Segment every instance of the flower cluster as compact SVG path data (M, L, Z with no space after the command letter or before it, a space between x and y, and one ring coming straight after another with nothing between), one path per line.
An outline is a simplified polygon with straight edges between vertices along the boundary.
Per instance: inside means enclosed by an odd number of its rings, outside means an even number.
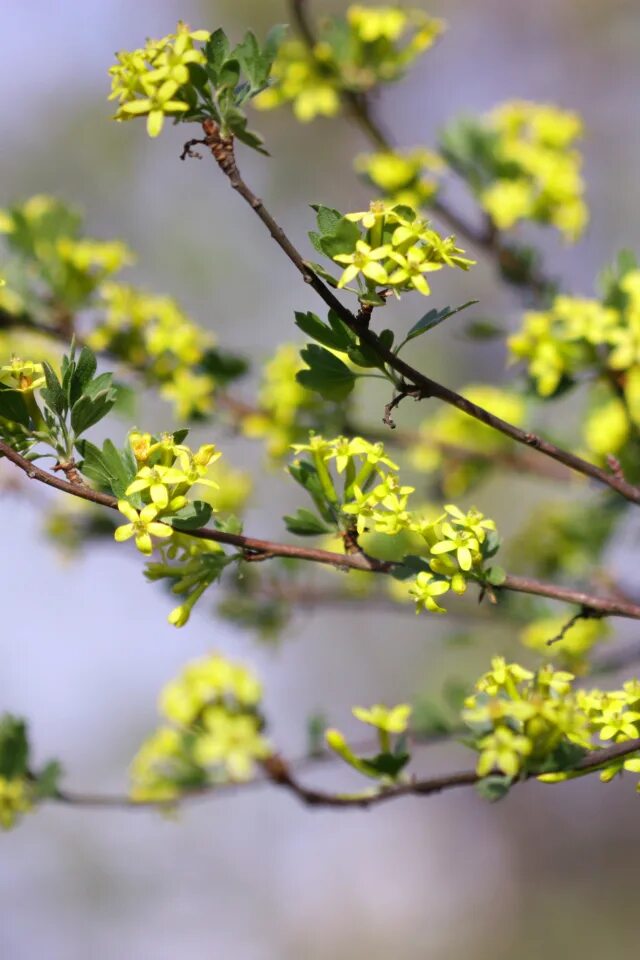
M113 279L115 274L132 262L132 254L121 241L99 241L79 235L81 220L75 212L51 197L35 195L20 205L0 213L0 229L15 260L10 262L9 282L0 292L0 308L16 316L26 311L46 327L68 331L84 324L84 317L91 315L92 325L85 337L87 344L96 351L107 351L143 375L148 384L160 386L162 395L175 406L177 417L183 420L207 417L212 411L217 378L212 363L214 338L196 326L174 300L169 297L149 294Z
M97 322L87 337L88 345L98 351L107 351L143 373L149 382L161 385L161 394L175 405L177 419L184 420L207 416L212 412L216 382L213 376L199 369L205 359L206 351L216 343L213 336L197 327L174 300L167 296L151 295L128 285L111 282L101 286L97 308L99 312Z
M406 206L389 206L382 201L372 202L368 211L347 214L344 219L353 226L361 222L363 230L341 231L338 247L325 237L320 241L333 260L344 267L337 287L344 287L357 279L358 293L378 287L392 290L397 294L413 290L427 296L431 291L425 275L441 269L445 266L466 270L475 262L462 256L464 251L456 246L455 237L443 237L418 215L413 208Z
M124 51L117 54L117 63L108 70L112 78L112 90L109 99L118 101L118 108L115 116L116 120L127 120L137 116L146 116L148 136L156 137L161 133L165 117L189 111L189 104L181 94L181 88L190 81L189 64L203 64L205 57L194 43L207 41L210 34L205 30L190 31L188 26L179 21L176 32L158 40L148 40L143 48L132 51Z
M34 195L23 203L0 212L0 231L4 236L9 252L16 259L8 263L7 284L0 293L0 307L15 315L30 310L38 318L42 317L43 285L49 294L57 315L58 324L63 323L67 312L77 310L85 305L102 283L133 261L131 251L121 241L103 241L80 236L81 217L57 199L46 195Z
M376 731L378 744L378 753L374 756L368 757L360 756L350 747L346 738L339 730L332 728L325 730L325 739L328 747L357 772L378 781L382 787L401 781L401 773L411 758L407 750L406 734L412 710L409 704L401 704L391 708L378 704L370 708L354 707L352 711L354 717Z
M217 654L189 663L180 676L165 687L160 696L159 710L168 723L160 727L141 747L131 765L132 798L137 801L167 802L176 799L185 791L194 791L226 782L243 781L251 778L256 763L266 758L272 750L263 733L264 722L259 709L262 695L261 685L252 671Z
M546 665L534 672L514 663L508 663L500 656L492 660L491 670L476 682L476 692L465 701L463 719L472 732L473 746L479 753L477 772L482 777L499 772L510 778L533 774L549 781L563 777L563 770L570 770L582 756L607 742L623 742L640 736L640 682L635 680L625 683L622 689L608 692L575 690L573 674ZM624 758L607 766L600 777L606 781L622 769L640 772L640 762L636 759Z
M443 22L428 16L423 11L392 6L372 8L358 4L348 8L345 18L326 19L321 23L318 38L311 50L304 41L293 40L282 43L272 69L272 85L255 99L257 109L271 109L290 102L296 117L303 122L311 121L317 116L334 116L341 110L341 93L364 93L379 83L398 80L417 58L431 46L444 29Z
M591 391L589 411L583 429L588 448L599 457L622 449L629 435L630 424L640 424L640 269L634 266L611 284L603 301L561 295L557 296L548 310L525 312L521 329L507 340L512 359L523 361L538 394L543 397L553 397L582 379L596 381L596 389Z
M30 811L33 806L33 791L25 777L17 777L7 778L0 775L0 829L7 830L11 829L22 815Z
M137 549L145 555L151 555L153 548L153 538L168 539L172 534L171 522L180 520L182 511L189 511L188 495L193 486L200 484L215 487L215 482L208 477L209 469L221 455L213 444L203 445L194 453L189 447L176 441L172 434L157 438L147 434L135 432L130 435L130 444L137 466L135 477L125 490L125 496L118 501L118 508L129 522L115 529L114 538L119 542L134 538Z
M582 131L581 120L576 114L553 106L520 101L510 101L493 110L484 120L488 128L495 136L494 155L497 176L495 180L479 194L481 202L499 229L508 229L519 221L527 219L555 226L569 240L577 240L586 225L588 214L583 197L584 186L581 174L581 155L572 147Z
M416 148L412 150L381 151L356 157L354 165L357 172L365 176L370 185L381 191L383 199L390 205L406 205L417 209L431 201L438 190L437 175L441 174L446 166L438 154L425 148Z
M491 572L485 568L487 560L499 549L494 522L475 509L464 512L451 503L435 516L409 507L409 499L415 488L400 483L397 466L386 454L381 443L373 444L359 437L329 439L313 434L308 444L293 445L294 452L308 454L310 460L294 462L290 470L295 479L307 489L325 522L332 523L347 536L355 537L368 553L388 560L393 555L394 544L411 563L398 572L399 578L407 581L407 593L416 602L416 611L445 612L435 598L451 590L459 594L465 593L469 579L483 582ZM287 518L289 529L299 533L320 532L324 529L320 520L314 529L306 516L296 523L296 517ZM340 493L330 469L331 463L343 483Z

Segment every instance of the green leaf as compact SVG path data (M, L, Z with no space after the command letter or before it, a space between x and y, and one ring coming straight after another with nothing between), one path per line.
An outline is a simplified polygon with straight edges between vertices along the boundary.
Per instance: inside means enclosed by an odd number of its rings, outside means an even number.
M185 87L190 85L194 87L204 95L207 100L209 97L209 77L207 71L201 64L195 63L190 63L187 65L189 73L189 83Z
M401 564L394 565L391 570L391 575L396 579L402 581L415 578L420 571L432 572L428 562L425 558L413 555L406 555L403 559Z
M240 110L235 107L229 107L224 114L224 122L229 129L237 139L264 155L269 156L268 152L263 146L263 140L257 133L247 130L247 118Z
M234 59L227 59L224 63L218 73L217 86L218 90L222 90L226 88L234 89L238 83L240 78L240 64L238 60Z
M350 346L347 353L350 360L357 365L364 368L379 368L385 364L380 359L376 352L368 345L361 342L357 345Z
M305 489L312 499L320 514L328 524L334 523L334 517L330 506L327 504L321 482L318 477L317 471L314 465L305 460L292 462L287 469L292 478Z
M268 60L271 66L277 54L278 50L281 45L288 28L286 24L275 24L269 31L266 36L263 51L264 55Z
M513 779L505 775L490 775L478 781L475 785L477 792L485 799L491 802L495 802L502 799L506 796L513 784Z
M312 209L316 210L317 218L317 223L321 236L329 234L333 234L339 223L343 220L343 216L338 210L324 206L320 204L311 204Z
M248 78L251 90L260 88L264 83L268 74L268 67L265 75L264 65L259 45L254 33L249 30L245 35L241 43L237 45L234 51L234 55L239 62L246 77Z
M499 566L492 566L487 572L486 579L492 586L500 586L505 582L507 574L503 568Z
M71 426L75 435L79 436L106 416L115 404L115 391L105 391L92 398L84 393L75 403L71 412Z
M85 388L93 378L97 368L97 361L95 355L87 346L83 347L76 363L76 369L74 375L74 380L77 381L81 389Z
M410 760L410 754L403 752L397 753L383 752L371 758L360 758L360 761L367 770L370 776L385 777L395 779Z
M384 306L386 303L386 299L375 291L372 287L358 294L358 298L361 304L375 306Z
M207 62L216 81L219 72L230 51L230 45L227 37L223 30L220 28L213 32L210 36L204 47L204 52Z
M228 352L224 352L216 348L210 348L205 353L200 364L204 371L214 377L219 384L224 385L243 376L249 370L249 361L244 357Z
M59 793L59 782L64 770L57 760L52 760L47 763L37 775L34 786L34 792L37 799L44 799L54 797Z
M207 503L203 501L194 501L189 503L174 514L169 516L162 516L162 521L179 530L185 530L187 531L197 529L206 525L211 517L212 511L212 507Z
M360 231L357 225L345 218L341 218L333 227L330 233L325 234L321 237L320 245L325 255L331 258L339 254L347 254L352 253L355 248L357 242L360 238Z
M464 310L474 304L479 302L476 300L471 300L456 308L452 308L448 306L441 310L432 309L425 314L409 331L406 338L407 341L415 338L425 333L441 323L450 317Z
M544 759L543 763L535 765L535 773L548 773L574 769L578 764L590 752L582 746L563 740L558 745L552 753Z
M0 776L10 779L24 776L28 769L29 747L26 722L6 712L0 720Z
M294 515L288 515L283 517L287 530L299 536L315 536L323 534L331 533L332 529L310 511L304 508L299 508Z
M343 400L351 393L355 384L355 376L345 363L327 350L315 344L311 344L301 351L301 357L307 364L309 369L302 370L296 376L297 381L303 386L318 393L326 399L338 401Z
M339 280L329 273L323 265L310 261L305 261L305 265L309 268L330 286L335 289L337 288ZM318 247L319 252L324 253L321 247ZM320 235L315 234L312 236L317 237Z
M304 313L295 311L295 324L310 337L325 346L342 352L346 351L353 341L353 336L346 326L342 325L342 331L334 326L328 326L322 322L318 316L311 312Z
M81 472L96 484L99 489L108 491L118 498L124 498L126 490L136 475L136 464L132 454L127 450L119 451L111 440L105 440L102 450L85 439L81 439L75 444L82 459L79 467Z
M242 534L243 530L243 520L232 514L231 514L223 518L215 518L214 523L215 526L218 530L236 535Z
M43 368L47 386L41 390L41 395L50 410L59 416L64 416L67 410L67 395L62 386L54 370L47 361L43 361Z
M20 391L14 390L4 384L0 383L0 417L15 422L28 429L31 427L31 419L22 394Z
M487 319L478 319L466 325L464 332L465 337L472 340L483 341L487 341L499 339L503 339L506 335L505 329L499 326L492 321Z

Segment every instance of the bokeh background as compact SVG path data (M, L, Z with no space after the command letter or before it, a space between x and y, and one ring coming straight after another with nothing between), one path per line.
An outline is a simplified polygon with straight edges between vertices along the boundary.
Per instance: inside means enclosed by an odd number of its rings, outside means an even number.
M149 812L79 811L49 806L0 839L0 955L4 960L173 959L304 960L419 960L567 958L636 957L640 928L637 899L640 853L640 800L629 781L604 787L591 780L554 789L535 784L517 790L504 802L491 807L471 792L400 802L369 812L312 812L271 788L191 804L174 823ZM100 545L77 563L65 563L41 538L40 489L23 497L1 492L0 707L29 717L38 757L62 756L70 787L124 791L129 758L154 725L156 692L189 658L217 648L255 664L264 677L274 737L286 752L303 750L306 716L318 707L348 730L350 704L398 700L437 690L448 677L473 677L502 639L489 637L481 650L443 645L443 626L432 619L325 610L294 618L278 648L266 648L203 609L182 632L166 626L167 597L144 581L134 552ZM46 191L85 208L90 235L124 238L139 254L134 280L176 297L228 347L249 351L258 366L277 342L292 337L292 310L313 306L309 292L209 163L178 163L182 134L171 128L157 143L147 140L142 124L110 124L106 73L114 51L171 31L179 17L196 27L224 26L232 34L286 20L285 3L272 0L4 0L0 87L4 90L0 144L0 204ZM554 101L584 114L592 225L584 242L569 251L543 233L547 261L573 291L590 295L596 273L623 246L640 248L638 65L640 8L635 0L435 0L427 9L447 18L451 30L405 82L384 92L379 109L401 144L431 143L439 126L455 112L485 110L509 96ZM256 118L274 157L243 156L246 175L292 233L301 238L310 224L310 200L356 210L370 198L350 173L350 157L367 144L342 120L301 127L284 111ZM504 353L496 344L478 348L438 331L418 359L425 369L443 371L450 384L503 378ZM444 304L480 297L483 311L513 325L519 306L484 263L469 275L438 283ZM518 528L527 498L549 493L539 482L483 488L481 505L508 532ZM264 475L247 527L260 536L277 532L287 495L278 473ZM418 770L442 770L466 762L461 750L429 749L418 756ZM232 463L255 468L260 455L246 443L219 437ZM613 551L612 564L626 571L626 588L638 591L625 542ZM144 400L145 426L167 425L168 408ZM314 782L339 785L341 772L326 768L309 775ZM365 399L373 423L385 398L373 390ZM344 10L345 3L315 1L317 13ZM631 626L619 636L634 640Z

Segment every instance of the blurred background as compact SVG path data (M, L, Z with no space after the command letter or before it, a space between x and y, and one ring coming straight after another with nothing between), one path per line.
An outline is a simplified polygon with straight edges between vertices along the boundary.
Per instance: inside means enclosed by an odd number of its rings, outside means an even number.
M491 806L471 792L402 801L370 811L310 811L274 789L254 789L189 805L174 822L147 811L78 811L49 805L0 840L0 957L7 960L114 960L233 958L237 960L376 960L556 958L636 957L638 940L637 880L640 858L640 802L630 779L606 787L589 780L552 789L536 783L516 790L502 803ZM286 753L301 752L307 715L318 707L347 732L352 703L389 702L438 690L446 678L476 676L501 641L493 638L480 650L443 645L443 627L432 618L323 610L294 618L278 648L259 647L252 637L211 616L205 604L182 632L166 625L167 596L145 582L134 551L92 547L78 563L65 563L41 537L41 489L24 498L2 493L0 708L28 716L38 758L62 757L69 787L123 792L129 759L156 723L156 692L189 659L216 648L255 665L265 682L274 738ZM4 0L1 84L5 92L0 157L0 206L45 191L85 209L90 236L123 238L138 254L134 281L174 296L227 347L249 352L258 367L281 340L292 339L292 310L314 307L310 293L209 163L178 163L183 134L171 127L158 143L146 139L143 124L111 124L107 72L115 50L135 48L147 35L165 35L181 17L195 28L223 26L233 36L288 19L282 0L26 0ZM442 123L456 113L484 111L510 96L552 101L582 113L588 130L584 146L592 223L584 242L569 251L542 233L547 262L573 292L590 296L597 271L623 246L640 249L638 58L640 8L635 0L448 0L423 7L448 19L450 31L403 84L386 89L378 107L400 145L430 144ZM368 146L341 120L300 127L286 110L254 118L272 153L271 160L242 152L246 176L292 235L303 238L312 221L308 203L316 200L344 209L361 209L370 197L350 173L352 155ZM503 378L504 348L466 344L438 331L415 362L453 385ZM484 312L514 325L520 306L483 262L473 273L439 282L443 303L479 298ZM520 525L522 504L543 491L539 481L483 488L481 506L507 534ZM277 472L264 476L246 527L260 537L278 532L288 493ZM461 749L428 748L417 755L416 769L426 774L473 762ZM232 464L256 468L260 455L246 443L216 436ZM170 408L145 404L145 427L166 426ZM340 771L323 767L309 781L340 786ZM347 4L315 0L317 13L342 11ZM386 397L371 390L375 418ZM625 564L624 544L612 562Z

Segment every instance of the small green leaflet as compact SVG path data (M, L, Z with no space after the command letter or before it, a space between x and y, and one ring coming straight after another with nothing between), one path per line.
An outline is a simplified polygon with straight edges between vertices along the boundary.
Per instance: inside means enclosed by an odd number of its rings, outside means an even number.
M297 381L304 387L318 393L326 399L336 401L344 400L352 391L356 381L356 377L345 363L328 350L314 344L310 344L301 351L301 357L309 367L295 374Z
M287 530L299 536L315 536L332 532L331 528L327 525L308 509L303 508L299 508L295 515L289 515L283 517Z
M427 312L409 331L405 340L405 343L427 332L443 322L443 321L477 303L477 300L471 300L456 308L446 307L441 310L434 308Z
M194 501L187 504L173 515L167 516L163 515L160 519L164 522L179 530L183 530L187 531L197 529L206 525L211 517L212 511L212 507L207 503L203 501Z

